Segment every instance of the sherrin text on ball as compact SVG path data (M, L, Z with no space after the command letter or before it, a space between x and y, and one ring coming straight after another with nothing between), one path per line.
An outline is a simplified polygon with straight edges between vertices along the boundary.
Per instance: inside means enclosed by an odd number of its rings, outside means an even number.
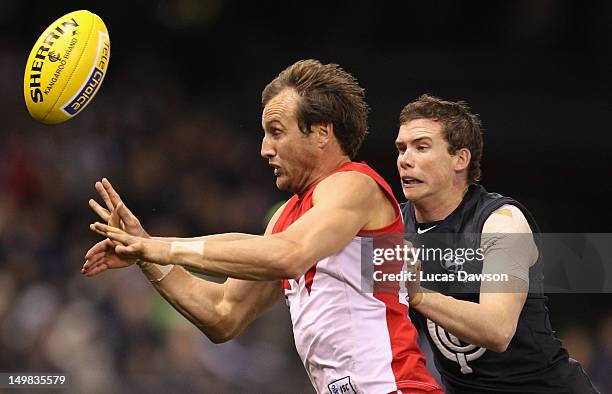
M68 120L82 111L92 100L99 89L107 71L110 57L110 41L107 28L100 17L86 10L78 10L65 15L53 22L39 37L30 53L25 69L24 82L24 96L27 108L33 118L47 124L57 124Z

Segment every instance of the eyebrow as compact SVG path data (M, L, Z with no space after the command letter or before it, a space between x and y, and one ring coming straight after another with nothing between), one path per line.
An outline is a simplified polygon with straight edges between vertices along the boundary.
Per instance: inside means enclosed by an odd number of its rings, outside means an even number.
M280 127L284 128L284 126L282 122L278 119L273 119L266 122L265 122L264 126L266 129L271 127L275 125L273 124L277 124L281 126Z
M412 140L411 143L418 143L425 140L429 142L432 142L432 139L430 137L426 136L421 136L423 137L419 137Z
M422 141L432 142L432 140L430 137L426 136L422 136L409 141L410 144L414 144L418 143ZM400 146L404 146L407 144L402 140L396 140L395 142L395 146L399 147Z

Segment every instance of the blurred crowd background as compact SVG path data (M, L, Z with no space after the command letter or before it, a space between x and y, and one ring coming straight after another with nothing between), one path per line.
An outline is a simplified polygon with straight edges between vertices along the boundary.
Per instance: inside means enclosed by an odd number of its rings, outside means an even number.
M612 5L608 2L534 1L482 2L406 2L402 5L382 2L245 2L214 0L155 0L114 3L0 1L0 342L0 371L69 372L73 391L90 393L121 392L313 392L294 348L289 317L284 303L279 303L236 340L218 346L211 343L161 299L135 267L87 279L79 274L85 251L99 239L87 229L96 218L86 202L95 197L94 182L107 176L152 235L192 236L231 231L262 233L269 209L290 196L275 189L273 173L259 155L261 132L260 91L282 68L303 57L338 63L356 76L365 88L371 108L370 134L358 159L367 161L393 185L398 201L403 199L395 171L394 141L400 108L422 93L467 100L482 119L486 130L482 183L490 190L513 196L530 208L545 232L609 232L611 119ZM48 24L65 13L84 7L100 15L109 27L112 48L109 72L92 105L76 118L59 126L44 126L30 119L23 103L22 79L29 48ZM573 357L581 361L602 393L612 393L612 306L610 294L550 294L551 321Z

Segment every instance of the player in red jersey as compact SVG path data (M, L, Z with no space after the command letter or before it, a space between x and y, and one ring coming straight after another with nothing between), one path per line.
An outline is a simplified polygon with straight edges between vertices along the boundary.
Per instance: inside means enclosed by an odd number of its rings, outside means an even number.
M110 210L91 202L92 208L112 226L97 223L91 228L108 238L88 251L82 273L91 276L110 268L124 267L136 261L161 295L216 343L232 339L271 305L285 296L290 310L297 349L317 392L341 393L440 392L440 388L427 371L422 353L417 346L415 329L407 318L408 306L397 294L368 293L361 290L360 264L362 239L384 232L402 234L403 228L400 210L387 183L366 164L351 162L367 133L367 109L363 91L354 78L336 65L307 60L297 62L279 74L262 92L264 136L260 153L274 169L277 187L295 194L273 216L263 236L244 234L222 234L190 239L150 238L107 181L96 185ZM211 283L191 275L185 268L206 274L226 275L230 278L223 284ZM115 227L121 220L125 231ZM115 248L110 239L121 244Z

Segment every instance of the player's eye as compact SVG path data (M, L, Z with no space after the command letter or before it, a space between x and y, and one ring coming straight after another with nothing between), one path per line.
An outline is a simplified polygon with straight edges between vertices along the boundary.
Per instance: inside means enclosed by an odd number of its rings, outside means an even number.
M277 138L281 133L282 132L278 129L275 128L271 129L267 132L271 138Z
M419 145L417 148L418 151L424 151L428 149L430 147L427 145Z

